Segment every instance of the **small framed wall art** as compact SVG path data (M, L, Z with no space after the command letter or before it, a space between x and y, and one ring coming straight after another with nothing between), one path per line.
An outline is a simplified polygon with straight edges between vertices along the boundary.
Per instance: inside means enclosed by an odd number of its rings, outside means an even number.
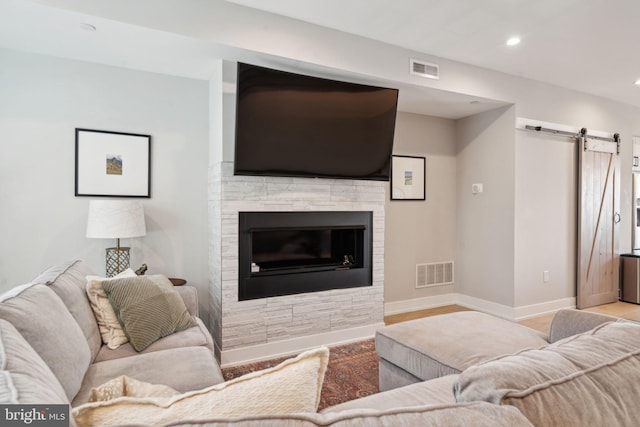
M426 158L422 157L393 155L392 160L392 165L390 185L391 189L391 200L426 200L426 176L425 172L426 166Z
M127 197L150 198L150 191L151 187L150 176L151 135L147 135L76 128L75 133L75 196L108 197Z

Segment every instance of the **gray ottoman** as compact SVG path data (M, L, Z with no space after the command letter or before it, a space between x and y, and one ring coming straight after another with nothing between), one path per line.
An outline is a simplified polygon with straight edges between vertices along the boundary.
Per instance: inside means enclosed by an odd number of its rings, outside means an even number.
M467 311L424 318L382 327L376 334L376 349L380 358L379 363L380 390L383 391L417 382L459 373L470 366L502 355L511 354L527 348L536 348L549 344L545 334L522 325L479 312Z

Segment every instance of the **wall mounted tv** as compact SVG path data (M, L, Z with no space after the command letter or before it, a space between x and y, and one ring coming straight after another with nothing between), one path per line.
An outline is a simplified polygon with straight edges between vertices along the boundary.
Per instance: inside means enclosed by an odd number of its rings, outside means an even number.
M397 106L398 90L319 78L239 63L238 67L234 174L241 175L310 177L379 180L385 181L389 179Z

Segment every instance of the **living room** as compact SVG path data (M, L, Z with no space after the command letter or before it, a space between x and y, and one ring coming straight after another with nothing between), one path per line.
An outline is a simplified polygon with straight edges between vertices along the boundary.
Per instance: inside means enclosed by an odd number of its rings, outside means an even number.
M74 0L27 1L9 0L0 3L0 137L8 151L0 161L0 195L5 243L0 250L0 294L30 281L51 265L66 265L60 281L44 279L0 304L0 335L3 339L0 376L15 368L23 377L34 376L35 401L93 408L88 395L120 374L176 389L162 392L183 394L225 385L219 365L226 367L311 350L326 366L328 350L316 348L365 339L384 328L386 339L377 343L381 366L388 368L384 392L316 415L318 394L297 393L296 387L250 387L265 392L294 390L293 401L308 398L310 410L290 425L361 424L378 409L389 424L424 425L433 405L447 405L453 421L491 425L529 425L530 414L547 416L564 426L562 415L609 425L633 425L639 415L633 400L640 338L637 326L571 309L577 305L578 154L575 139L524 129L539 126L576 134L583 128L600 137L621 136L619 190L618 253L632 250L633 199L632 180L633 137L640 134L640 108L632 97L615 99L525 77L492 70L240 5L243 1L180 2L151 0L101 2ZM317 77L400 89L393 155L425 157L425 200L393 200L389 182L307 178L245 178L233 174L238 62ZM104 277L105 249L114 245L113 239L87 238L88 203L95 198L75 195L75 130L80 128L151 135L150 196L141 198L146 222L145 236L122 240L131 250L131 268L147 265L147 274L185 279L188 286L168 286L185 300L190 329L165 336L141 352L125 346L112 350L101 340L85 294L86 268ZM372 213L372 286L243 301L238 300L237 260L239 211L367 211ZM567 411L559 410L558 395L549 397L549 409L535 401L519 411L472 392L490 389L496 363L454 366L448 362L481 352L486 361L500 354L503 337L510 355L528 347L562 352L574 366L588 366L587 381L602 381L601 393L562 392ZM416 328L388 329L384 317L455 304L471 309L462 315L424 322L437 333L415 334ZM418 286L416 272L420 265L452 262L453 280L433 286ZM415 338L421 346L441 352L441 359L418 363L440 372L436 375L411 372L412 356L404 360ZM514 359L516 385L527 384L521 375L554 367L548 355L535 360L525 351ZM560 312L548 336L512 322ZM410 59L438 65L438 80L410 74ZM493 52L517 63L520 53L501 43ZM322 375L296 374L285 378L322 383ZM616 393L619 412L597 406ZM234 397L239 415L246 415L246 402ZM188 408L172 420L185 421L190 413ZM37 350L19 348L19 337ZM122 424L137 410L124 410ZM85 306L73 305L70 290ZM48 371L52 386L41 384ZM602 377L591 368L603 366ZM579 376L562 370L572 380Z
M88 198L74 197L74 129L83 128L151 134L152 138L152 197L143 201L147 223L146 237L125 242L132 247L132 267L147 263L150 272L183 278L198 289L203 319L211 320L212 255L210 228L211 172L217 164L233 160L233 68L238 60L296 72L399 87L401 95L409 91L422 101L398 114L393 154L427 157L425 202L390 201L388 184L384 184L384 228L383 305L377 319L384 315L456 303L514 320L575 306L575 202L574 154L571 144L530 135L517 127L523 117L533 123L551 123L622 135L621 159L631 159L631 138L640 132L640 108L604 98L437 57L224 2L213 2L208 14L190 16L179 22L146 22L143 1L130 9L124 2L101 12L82 2L57 2L61 10L35 2L11 2L4 4L7 20L37 19L46 9L52 29L64 24L68 41L84 37L93 51L82 58L71 49L56 56L46 55L47 30L24 36L23 48L2 48L2 139L10 144L9 155L3 156L2 179L3 219L7 226L0 264L0 290L28 281L46 267L66 259L83 259L100 272L104 263L104 249L114 242L85 238ZM418 289L415 285L415 264L455 261L455 283ZM96 57L104 28L118 29L123 55L109 63ZM408 58L439 64L441 75L438 81L409 75ZM621 197L619 229L631 229L631 197ZM622 161L621 195L631 193L630 162ZM163 49L169 64L144 59L152 50ZM631 233L620 233L620 252L631 249ZM88 33L77 26L90 20L97 30ZM471 194L474 183L483 183L482 194ZM172 63L171 51L184 62ZM442 105L427 99L447 99ZM551 273L548 281L542 278L544 270Z

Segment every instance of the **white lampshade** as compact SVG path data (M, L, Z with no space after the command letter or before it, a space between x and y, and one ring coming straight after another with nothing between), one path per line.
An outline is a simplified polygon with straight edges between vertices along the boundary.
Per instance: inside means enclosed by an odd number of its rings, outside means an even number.
M90 238L130 238L144 236L146 232L143 207L140 201L130 200L92 200L89 205L89 209L86 236Z

